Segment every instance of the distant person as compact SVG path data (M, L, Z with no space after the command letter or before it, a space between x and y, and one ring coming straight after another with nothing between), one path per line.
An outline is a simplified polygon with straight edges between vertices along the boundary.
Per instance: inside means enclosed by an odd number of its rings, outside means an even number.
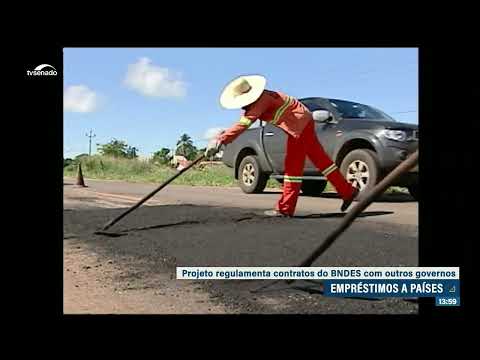
M341 211L345 211L358 194L358 190L345 179L335 164L326 153L316 137L315 126L311 112L300 102L296 99L280 92L265 89L266 81L265 77L258 75L237 77L227 85L221 94L220 103L225 109L243 109L244 112L239 121L231 127L217 136L216 143L209 144L206 151L206 155L211 155L219 151L221 145L230 143L258 119L268 122L284 130L288 136L285 160L285 172L283 180L283 192L274 210L267 210L264 215L273 216L293 216L295 211L298 197L301 187L304 166L306 155L326 177L335 188L343 200Z

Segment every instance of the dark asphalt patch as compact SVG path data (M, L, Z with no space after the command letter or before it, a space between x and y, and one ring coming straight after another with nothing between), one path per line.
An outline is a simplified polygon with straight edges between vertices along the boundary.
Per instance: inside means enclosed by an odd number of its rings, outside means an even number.
M93 251L117 262L137 275L128 276L128 271L122 281L136 282L136 286L156 286L149 281L160 274L169 273L175 277L175 266L295 266L318 245L342 218L336 216L293 218L289 219L255 216L255 210L232 208L186 205L165 205L140 208L116 225L112 231L122 231L121 229L144 229L140 231L131 231L119 238L92 236L92 232L125 209L88 209L64 213L65 230L78 235L78 239L86 243ZM261 280L195 281L210 294L213 300L246 313L293 313L400 314L417 312L417 304L398 299L391 299L376 301L326 297L318 293L312 293L293 287L261 294L252 294L251 290L265 283ZM359 218L313 266L416 266L418 262L417 226L401 225L371 221L377 214L368 217L369 221ZM175 226L161 226L180 222L190 222Z

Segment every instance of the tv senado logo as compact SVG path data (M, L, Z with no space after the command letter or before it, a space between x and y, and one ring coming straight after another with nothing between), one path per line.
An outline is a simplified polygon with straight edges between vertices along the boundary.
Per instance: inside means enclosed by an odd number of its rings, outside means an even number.
M38 66L32 71L27 69L27 75L30 76L54 76L58 75L56 69L52 66L48 64L43 64Z

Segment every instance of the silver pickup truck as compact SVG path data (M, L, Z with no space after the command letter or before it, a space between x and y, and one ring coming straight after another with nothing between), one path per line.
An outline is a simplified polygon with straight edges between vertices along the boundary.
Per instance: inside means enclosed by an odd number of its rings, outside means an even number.
M315 121L316 132L319 140L328 154L337 165L347 180L362 191L373 187L389 172L418 148L418 125L398 122L380 110L367 105L344 100L314 97L299 99L315 115L320 113L324 116L314 116L322 119ZM224 148L222 160L226 165L234 169L234 175L244 193L261 193L270 177L282 182L284 171L284 162L287 136L281 129L261 120L257 126L253 126ZM307 157L303 176L302 191L305 195L318 196L324 191L327 183L326 179ZM418 168L416 168L393 185L407 187L411 195L418 200Z

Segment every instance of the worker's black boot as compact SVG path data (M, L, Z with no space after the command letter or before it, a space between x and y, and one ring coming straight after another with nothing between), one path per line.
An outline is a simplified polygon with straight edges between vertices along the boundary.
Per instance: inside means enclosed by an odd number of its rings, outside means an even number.
M355 188L353 193L350 199L344 201L341 207L341 211L344 212L347 210L347 209L356 198L358 196L359 192L360 191L356 188Z

